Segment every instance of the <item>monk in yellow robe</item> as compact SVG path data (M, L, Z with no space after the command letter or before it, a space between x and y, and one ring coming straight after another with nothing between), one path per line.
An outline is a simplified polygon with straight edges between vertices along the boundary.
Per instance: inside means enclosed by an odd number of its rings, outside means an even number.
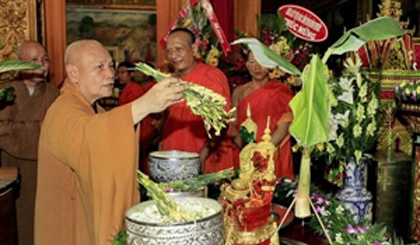
M202 173L210 173L229 168L233 166L232 157L232 146L230 138L230 129L226 130L221 136L217 137L214 134L210 139L206 132L203 119L199 116L193 115L190 109L186 105L185 101L169 108L169 114L163 129L161 145L161 150L176 150L196 152L199 153L202 166ZM197 49L193 34L187 29L178 28L171 31L168 37L166 48L168 59L171 64L175 69L175 74L179 75L182 80L194 83L208 88L225 97L227 102L226 109L230 109L230 92L226 76L217 68L204 64L198 63L195 57Z
M59 244L63 245L72 244L77 245L86 244L93 245L110 244L113 235L123 228L124 214L127 209L139 202L139 193L136 182L136 171L138 156L138 135L135 131L135 125L148 114L158 112L181 100L184 86L168 87L178 80L173 78L166 79L155 86L143 96L133 102L106 112L97 105L97 100L112 95L115 74L112 58L106 49L98 42L91 40L83 40L70 44L66 51L65 59L67 78L59 96L48 111L43 123L40 137L39 154L38 184L36 200L35 231L35 245Z
M33 244L33 239L35 199L36 186L37 182L36 176L37 168L37 154L39 137L42 121L49 107L59 95L59 90L54 86L46 81L49 70L50 61L47 53L44 47L36 41L25 41L19 46L18 53L19 58L23 61L36 63L43 66L44 70L33 70L23 71L19 74L21 79L14 81L0 84L0 88L14 87L15 100L0 111L0 165L4 167L15 167L19 168L20 178L20 185L19 196L16 203L17 209L18 239L20 244Z
M288 86L278 81L270 81L268 76L269 72L268 68L262 67L257 61L251 51L248 57L246 65L252 77L252 81L238 87L234 91L232 95L232 104L237 107L236 114L236 121L233 128L234 141L238 147L235 151L234 158L235 165L239 163L239 150L244 146L244 142L241 137L242 124L247 118L247 107L250 107L252 114L252 120L258 125L258 129L254 139L261 139L264 132L264 127L267 117L270 117L270 129L272 133L271 138L271 142L278 148L274 157L275 167L275 173L278 178L283 177L294 178L290 135L288 131L288 127L293 119L293 115L291 109L288 105L293 96L292 92Z

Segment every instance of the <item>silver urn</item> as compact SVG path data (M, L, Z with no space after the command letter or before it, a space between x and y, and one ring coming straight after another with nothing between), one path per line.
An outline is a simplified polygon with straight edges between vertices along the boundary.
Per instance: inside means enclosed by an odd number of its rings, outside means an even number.
M189 222L184 222L169 224L163 224L155 223L151 220L146 222L137 220L134 214L137 212L143 212L148 207L155 204L153 200L144 202L134 206L126 212L126 221L127 239L128 245L223 245L223 215L220 203L212 199L192 197L186 197L182 199L190 199L194 201L199 201L202 206L215 209L216 213L204 218Z
M200 172L200 165L201 167L199 156L196 152L172 151L156 151L150 153L148 158L149 172L151 179L157 182L169 182L186 179L197 176Z

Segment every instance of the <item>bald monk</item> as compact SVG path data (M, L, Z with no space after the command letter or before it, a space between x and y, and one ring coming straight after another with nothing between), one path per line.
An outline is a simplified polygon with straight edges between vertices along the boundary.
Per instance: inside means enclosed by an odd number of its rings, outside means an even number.
M36 41L25 41L19 46L17 54L20 60L28 62L32 62L43 66L44 70L29 70L20 72L20 79L15 81L0 84L0 88L14 87L15 98L13 102L0 111L0 166L7 167L18 167L20 174L20 186L19 197L16 204L17 208L18 239L21 244L33 244L33 235L36 182L38 141L42 122L47 110L59 94L59 90L54 86L47 82L47 77L49 70L50 61L47 53L44 47Z
M276 164L275 171L277 178L283 177L294 178L293 166L291 152L291 146L290 135L288 131L288 127L293 119L293 115L291 109L288 105L293 96L292 92L288 86L283 84L278 81L269 81L269 68L262 67L255 58L252 52L250 51L246 64L252 78L252 81L237 87L232 94L232 104L237 107L235 118L238 118L233 124L233 138L235 143L238 148L235 151L235 164L239 161L238 157L240 149L244 146L244 142L241 137L241 125L247 118L246 111L249 104L252 112L252 119L258 126L258 130L256 138L259 142L262 138L267 121L267 117L270 116L270 129L272 133L272 137L271 141L277 148L274 158Z
M113 234L122 229L125 211L135 204L139 202L139 193L136 181L136 171L138 151L138 134L133 126L150 113L162 111L168 106L181 101L184 86L168 87L179 80L173 78L165 79L137 100L107 112L96 103L98 99L111 96L113 90L115 73L112 59L109 53L99 42L91 40L80 40L69 45L65 54L65 65L67 76L60 95L47 112L41 131L39 150L38 186L36 200L35 231L35 245L59 244L64 245L70 244L79 245L83 244L96 245L109 244Z
M162 140L160 145L162 150L176 150L196 152L199 153L203 173L210 173L233 166L232 157L232 146L229 137L230 133L227 131L219 137L214 136L210 139L207 135L203 120L200 116L193 115L191 111L185 102L170 107L168 116L165 124L163 130ZM178 28L171 31L167 39L166 49L168 60L175 70L175 74L183 80L204 86L220 94L225 97L227 102L226 109L230 109L230 93L226 76L218 69L208 65L198 63L195 57L197 51L197 47L192 32L187 29Z

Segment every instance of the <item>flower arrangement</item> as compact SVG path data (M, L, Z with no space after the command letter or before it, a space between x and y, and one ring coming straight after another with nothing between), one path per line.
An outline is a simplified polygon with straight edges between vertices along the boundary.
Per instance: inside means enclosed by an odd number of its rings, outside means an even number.
M345 60L344 65L346 69L343 74L338 80L331 79L329 85L335 101L332 105L329 121L329 142L317 144L315 154L328 155L328 163L336 163L340 161L348 162L353 156L358 164L364 153L372 149L379 136L379 129L381 125L380 99L379 94L380 85L379 82L371 81L367 75L361 74L360 69L362 63L359 56L356 55L355 61L350 57Z
M350 212L345 208L343 203L332 196L332 195L324 193L315 186L311 184L311 199L315 207L315 211L321 217L332 240L332 244L337 245L354 245L358 244L375 245L404 245L403 241L395 236L391 239L386 236L386 229L383 225L375 224L371 225L366 220L358 224L355 223ZM297 181L284 178L278 180L277 183L274 196L277 202L281 198L286 199L289 203L297 193ZM322 234L322 230L313 213L308 225L312 229L317 233Z
M188 13L183 17L178 18L175 26L182 28L187 28L193 33L196 40L197 48L197 54L196 58L206 63L215 67L219 66L219 59L222 53L222 52L217 49L218 43L218 39L216 38L212 27L205 12L204 5L201 0L194 3L190 1L188 4Z
M278 55L282 56L289 61L299 69L302 70L309 60L309 56L312 46L310 43L304 42L296 39L288 30L285 24L285 19L280 15L268 14L261 17L257 16L257 21L259 30L260 40ZM281 80L286 80L285 74L278 66L270 70L269 75L270 79L279 79L285 77ZM289 79L288 81L290 82L295 80Z
M216 136L219 136L223 128L227 128L229 124L234 121L233 114L236 108L233 108L228 111L225 110L226 100L223 96L209 89L202 86L185 81L181 81L180 84L187 85L188 89L184 90L183 93L185 99L193 114L203 117L205 127L209 137L211 138L210 130L214 129ZM141 62L136 64L136 69L149 76L153 76L158 81L171 76L170 74L164 73L154 69L146 64Z
M334 54L338 55L357 50L365 43L370 40L378 40L390 38L404 33L399 24L393 19L389 17L381 17L349 30L326 51L322 58L318 55L313 55L308 65L301 72L292 64L255 39L238 39L232 44L246 43L254 53L257 60L264 67L279 67L290 74L299 76L304 82L301 91L295 95L289 105L294 113L294 120L289 128L290 133L302 147L302 158L300 168L298 191L291 205L295 205L295 215L300 218L305 218L311 216L310 208L314 209L310 193L310 165L312 153L320 143L324 144L329 141L330 135L329 116L338 113L331 112L331 108L334 104L338 104L334 97L334 92L328 87L328 81L331 76L328 69L327 62L329 57ZM364 128L359 129L362 122L366 123L365 107L358 109L365 104L371 104L367 108L367 113L376 111L378 104L377 100L375 111L372 103L368 102L368 83L364 84L359 72L360 65L357 69L356 81L358 92L361 102L352 111L352 119L356 118L356 123L352 125L357 136L350 135L350 138L360 138ZM317 216L329 243L333 244L328 232L322 224L322 220ZM348 63L346 69L354 74L354 67ZM337 112L345 118L346 110ZM353 79L345 84L352 88ZM348 119L349 123L343 124L347 129L352 121ZM348 91L341 88L341 95ZM360 157L356 156L360 161L362 153ZM368 120L372 118L369 114ZM372 122L367 122L369 126ZM353 152L348 155L356 154Z
M395 87L395 95L396 99L400 102L411 103L416 103L419 99L420 101L420 83L411 83L404 81Z

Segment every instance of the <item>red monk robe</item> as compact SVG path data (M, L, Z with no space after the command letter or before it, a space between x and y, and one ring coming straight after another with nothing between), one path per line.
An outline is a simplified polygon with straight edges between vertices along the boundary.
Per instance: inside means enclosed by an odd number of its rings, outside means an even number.
M266 85L256 90L239 102L237 109L237 125L239 133L241 129L240 126L247 118L246 114L247 106L250 103L252 114L252 120L258 125L257 142L261 141L267 121L267 117L270 116L270 129L272 133L278 124L286 122L291 122L293 118L292 110L288 105L293 96L293 94L289 87L277 81L269 81ZM287 134L278 147L273 161L276 163L275 173L277 178L286 177L294 179L294 175L292 158L290 134ZM238 161L239 150L237 155L235 153L235 161Z
M161 150L179 150L184 151L199 152L208 138L202 117L192 114L190 108L186 106L186 102L173 105L169 109L169 114L163 130L161 146ZM194 83L208 88L225 97L227 102L226 109L231 108L230 95L227 79L221 71L211 66L199 63L187 76L181 77L182 80ZM232 145L230 141L230 129L228 131L218 147L209 157L206 162L204 169L204 173L210 173L229 168L233 166L232 151Z
M119 105L123 105L133 101L138 98L145 94L146 91L138 84L135 82L131 82L125 86L119 99Z
M157 129L151 124L159 114L153 114L145 117L140 123L141 127L140 128L140 155L139 168L143 173L147 174L149 173L148 168L148 156L151 150L151 141L157 133ZM119 105L123 105L133 101L143 95L154 86L157 82L149 82L144 87L134 82L132 82L124 88L119 101Z
M38 165L38 181L35 218L35 245L48 245L52 244L69 245L87 244L92 245L109 245L114 233L124 228L124 214L130 207L139 202L139 193L136 181L136 173L138 154L138 133L134 131L131 104L125 105L106 112L100 107L96 115L90 104L73 84L66 81L60 95L47 112L42 127L40 139Z

